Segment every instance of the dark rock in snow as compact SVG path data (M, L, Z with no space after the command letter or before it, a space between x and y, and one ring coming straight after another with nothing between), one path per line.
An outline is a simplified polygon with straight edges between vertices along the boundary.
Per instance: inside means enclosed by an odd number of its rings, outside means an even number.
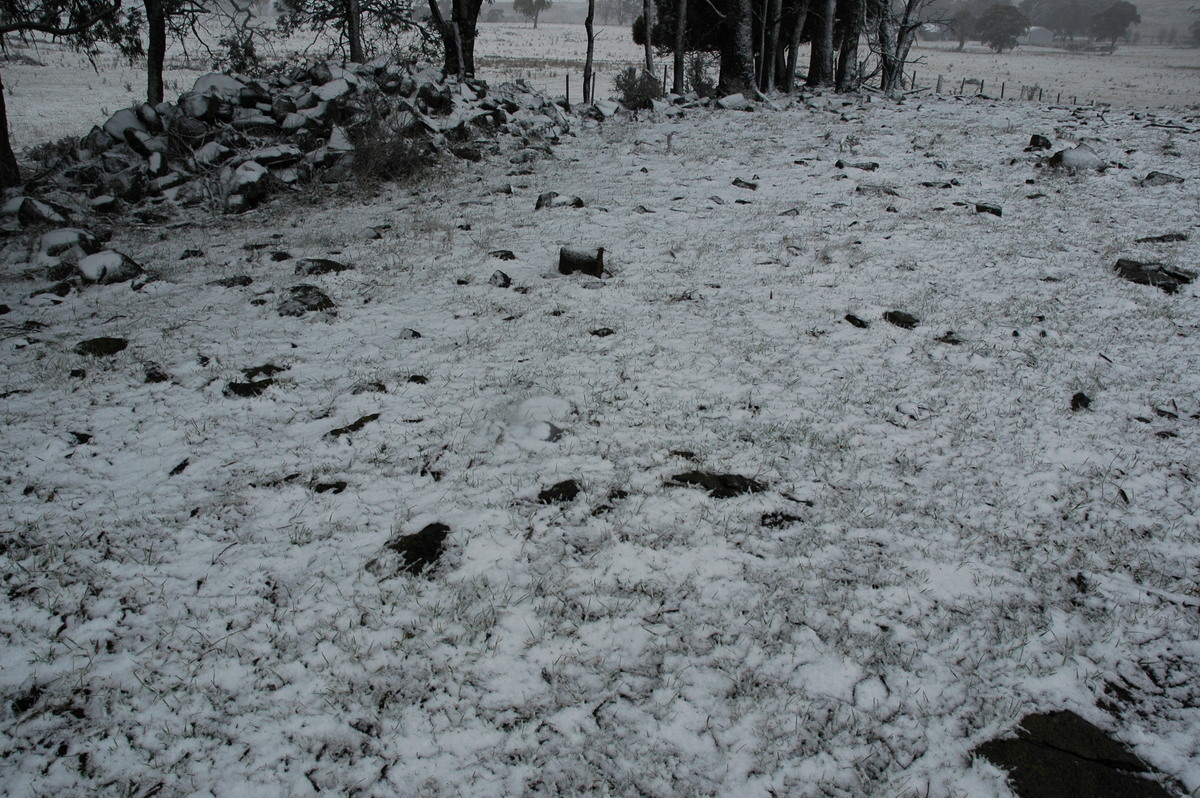
M367 569L380 578L387 578L405 571L419 576L428 568L436 564L442 555L445 541L451 530L447 525L440 523L433 523L414 534L393 537L385 546L381 556L367 563Z
M1182 286L1192 283L1197 275L1193 272L1171 267L1164 264L1142 262L1123 258L1118 260L1114 268L1120 277L1135 283L1156 287L1169 294L1176 294Z
M900 196L895 189L887 186L877 185L868 185L864 184L856 187L855 192L869 196L887 196L898 197Z
M559 208L564 207L581 208L585 207L585 203L581 198L576 196L570 197L564 197L553 191L548 191L539 195L535 204L535 210L539 210L547 208Z
M1052 148L1052 142L1045 136L1038 134L1033 134L1030 139L1029 145L1027 146L1025 152L1034 151L1047 150Z
M1078 796L1095 796L1099 798L1169 798L1170 794L1158 783L1138 774L1152 773L1151 769L1124 746L1097 727L1070 710L1028 716L1019 723L1016 738L988 741L972 752L1008 772L1010 784L1019 798L1074 798Z
M1151 171L1140 183L1144 186L1160 186L1174 184L1183 184L1184 178L1172 174L1159 171Z
M517 259L515 253L510 250L502 249L494 250L488 253L490 257L505 261L509 261Z
M847 162L840 159L834 163L836 168L841 169L852 168L864 171L874 171L879 168L879 164L875 162Z
M857 328L864 329L869 328L870 324L869 322L858 317L853 314L847 314L844 318L848 323Z
M757 183L744 180L740 178L735 178L732 182L733 186L753 191L757 191Z
M337 315L336 306L332 299L314 286L303 284L290 288L286 297L278 304L277 311L280 316L302 316L309 312L322 312L332 315Z
M734 474L719 474L708 472L692 471L676 475L671 478L672 482L677 484L700 487L708 491L713 498L728 498L748 493L761 492L767 490L765 485L753 479Z
M330 259L320 258L305 258L299 262L294 271L295 275L315 276L352 270L353 267Z
M903 311L888 311L883 314L883 319L889 323L901 328L910 330L915 328L919 323L919 319L913 315Z
M229 382L223 392L226 397L233 398L251 398L260 396L275 383L273 379L268 378L260 380L252 380L248 382Z
M281 367L268 363L261 366L248 368L241 370L247 380L253 380L260 377L271 377L279 373L286 371L288 367Z
M144 382L148 384L157 384L170 381L170 375L165 372L161 367L153 363L147 363L144 368Z
M1085 410L1090 407L1091 401L1087 394L1081 392L1077 392L1070 398L1070 409L1073 411Z
M1174 243L1188 240L1187 234L1175 232L1165 234L1156 236L1152 236L1136 239L1134 243Z
M510 277L504 272L500 270L494 271L489 280L489 284L495 287L502 288L507 288L511 286L512 282Z
M74 351L78 354L99 357L112 356L124 350L128 345L128 341L122 338L112 337L98 337L81 342L75 346Z
M327 493L340 494L346 489L347 485L346 481L338 480L338 481L323 483L313 483L312 487L315 493Z
M998 205L987 203L977 202L975 205L975 209L977 213L986 213L994 215L998 217L1002 217L1002 208Z
M563 247L560 250L558 268L560 273L566 275L578 272L597 278L602 277L604 266L604 248L586 249Z
M603 327L590 331L590 335L601 338L610 336L616 333L612 328Z
M228 288L247 287L253 283L253 278L247 275L236 275L212 281L211 285Z
M541 491L538 495L538 502L542 504L567 504L574 500L582 490L576 480L570 479L558 483Z
M777 529L786 527L804 520L799 517L784 512L766 513L761 517L760 522L761 526L771 529Z
M354 422L344 427L336 428L326 433L326 437L330 437L335 438L362 430L368 424L378 419L381 414L375 413L363 416Z
M418 384L423 385L428 383L428 379L425 375L413 374L408 378L408 382L412 384Z

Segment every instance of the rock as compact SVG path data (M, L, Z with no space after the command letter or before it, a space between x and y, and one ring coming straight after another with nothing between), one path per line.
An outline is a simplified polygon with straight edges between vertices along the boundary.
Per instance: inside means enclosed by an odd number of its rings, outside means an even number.
M855 192L868 196L886 196L899 197L898 192L893 188L881 185L868 185L864 184L856 187Z
M543 504L567 504L573 501L582 490L576 480L570 479L556 484L541 491L538 495L538 503Z
M601 120L609 118L617 114L621 109L620 103L610 100L596 100L591 107L594 116L598 116Z
M1029 145L1025 148L1025 152L1047 150L1052 149L1052 143L1050 139L1045 136L1038 134L1033 134L1030 139Z
M229 277L223 278L213 281L211 285L228 288L246 287L253 283L253 279L247 275L236 275Z
M715 100L717 107L724 110L739 111L754 111L754 106L742 93L735 93Z
M141 266L122 253L110 250L104 250L81 258L76 265L76 269L85 281L105 285L129 281L141 275L144 271Z
M879 168L879 164L875 162L847 162L840 160L835 162L835 167L839 169L853 168L864 171L874 171Z
M604 268L604 248L586 249L564 247L560 248L558 269L561 274L568 275L578 272L597 278L602 277Z
M244 156L244 160L255 162L266 167L288 166L299 162L303 157L303 152L297 147L293 145L276 145L251 151Z
M441 523L432 523L415 534L395 536L386 544L381 555L368 563L365 567L379 578L387 578L403 572L420 575L438 562L442 555L445 541L451 532L450 527Z
M864 329L869 328L870 324L869 322L858 317L853 314L846 314L844 319L853 326L857 328Z
M321 100L326 102L338 99L352 92L353 88L345 78L337 78L316 88L314 92Z
M516 260L516 255L510 250L501 249L491 251L488 253L490 257L505 261Z
M919 323L919 319L911 314L903 311L888 311L883 314L883 319L889 323L901 328L909 330L914 329Z
M202 95L207 94L228 99L239 98L246 85L230 75L211 73L197 79L191 90L194 94Z
M1152 171L1139 183L1143 186L1160 186L1174 184L1183 184L1184 178L1172 174L1159 171Z
M1019 798L1072 798L1076 796L1103 796L1107 798L1167 798L1171 795L1158 783L1137 774L1151 773L1150 768L1123 745L1113 739L1102 730L1070 710L1027 716L1018 725L1016 739L993 740L980 745L972 753L1007 771L1013 790Z
M765 485L753 479L734 474L719 474L708 472L692 471L672 476L671 481L676 484L705 488L713 498L728 498L748 493L762 492L767 489Z
M205 144L193 153L192 160L193 164L200 167L210 166L218 164L226 160L233 154L233 150L214 141Z
M126 339L114 337L99 337L80 342L73 348L77 354L96 357L105 357L114 355L126 349L129 343Z
M269 388L275 384L274 379L266 378L268 379L254 380L246 382L229 382L223 391L224 395L229 398L252 398L260 396Z
M502 288L509 288L512 283L511 278L504 272L500 270L496 270L491 276L489 280L489 284L495 287Z
M1169 294L1176 294L1182 286L1192 283L1197 275L1193 272L1168 266L1160 263L1149 263L1123 258L1118 260L1114 267L1119 276L1134 283L1156 287Z
M613 329L606 327L595 329L590 331L590 335L601 338L608 337L616 333Z
M1076 411L1089 409L1091 401L1087 394L1081 392L1077 392L1070 398L1070 408L1072 411Z
M1000 217L1002 216L1002 208L998 205L987 203L977 202L975 205L975 209L977 213L986 213Z
M111 116L104 124L102 129L116 141L127 141L127 132L133 130L149 135L149 133L134 109L122 109Z
M269 170L264 166L254 161L248 161L234 168L227 167L223 170L220 180L222 194L226 197L226 209L233 211L252 207L268 193L271 177ZM242 197L242 202L234 200L235 197Z
M353 266L348 265L324 258L306 258L300 260L294 271L298 275L314 276L333 273L338 273L353 269Z
M558 208L565 207L580 208L585 207L584 201L579 197L564 197L553 191L548 191L539 195L535 204L535 210L540 210L546 208Z
M1104 162L1087 144L1081 144L1076 147L1060 151L1051 156L1048 162L1051 167L1064 169L1070 171L1098 170L1104 166Z
M0 210L0 214L16 217L22 226L31 226L49 223L67 223L69 212L52 204L27 197L17 197L6 202Z
M280 316L302 316L309 312L323 312L334 317L337 313L336 306L332 299L314 286L304 284L295 286L288 290L287 296L277 305L277 311Z
M753 191L757 190L758 186L756 182L747 181L740 178L735 178L732 182L733 186Z
M43 234L38 240L36 247L38 253L48 258L61 259L67 259L74 263L80 257L98 252L101 248L100 241L91 233L85 230L77 228L61 228Z
M1175 232L1165 234L1156 236L1152 236L1136 239L1134 243L1175 243L1189 240L1187 234Z
M363 416L350 424L343 427L333 429L326 433L326 437L336 438L357 432L364 428L368 424L378 420L381 414L376 413Z

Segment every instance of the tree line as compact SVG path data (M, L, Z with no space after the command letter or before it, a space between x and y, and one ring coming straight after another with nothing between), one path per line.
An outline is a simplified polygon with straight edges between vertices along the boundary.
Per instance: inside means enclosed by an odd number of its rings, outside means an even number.
M1031 24L1045 25L1061 37L1071 37L1086 29L1101 38L1117 38L1139 20L1134 5L1118 0L1096 12L1093 0L1021 0L1019 7L994 0L641 0L642 14L633 20L632 36L645 48L645 78L654 81L654 55L673 55L675 93L685 92L689 58L701 54L716 58L719 67L715 90L721 94L792 92L801 79L809 87L853 91L870 79L889 95L901 90L911 48L925 26L939 26L963 37L1006 33L988 40L996 50L1004 49ZM168 41L195 31L197 18L212 11L211 0L5 0L0 6L0 46L41 34L94 56L101 44L113 45L124 57L146 57L146 101L156 105L164 100L163 72ZM369 55L365 30L388 33L414 32L438 50L444 74L464 78L475 75L475 45L483 0L428 0L423 9L410 0L274 0L281 33L305 29L332 34L351 62L364 62ZM2 79L0 75L0 189L18 185L20 178L9 140ZM634 13L634 0L588 0L588 55L584 84L589 87L596 9L616 8L624 16ZM253 42L244 28L220 43L246 60L253 60ZM521 11L535 17L550 0L514 0ZM223 0L224 7L246 16L253 0ZM807 61L800 63L804 46L808 47Z

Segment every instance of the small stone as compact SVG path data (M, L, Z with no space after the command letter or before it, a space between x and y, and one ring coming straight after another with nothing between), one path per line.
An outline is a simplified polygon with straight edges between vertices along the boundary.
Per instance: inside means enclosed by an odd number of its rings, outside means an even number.
M513 251L504 249L500 249L491 251L488 253L490 257L505 261L515 260L517 257Z
M1141 181L1141 185L1146 186L1160 186L1174 184L1183 184L1184 178L1172 174L1159 171L1152 171Z
M509 288L512 283L511 278L504 272L500 270L496 270L491 276L489 280L489 284L495 287L502 288Z
M585 249L562 247L560 251L558 268L560 273L566 275L578 272L597 278L602 277L604 268L604 248L590 249Z
M734 474L718 474L709 472L693 471L676 475L670 479L676 484L700 487L706 489L713 498L728 498L748 493L761 492L767 490L765 485L753 479Z
M538 502L542 504L567 504L574 500L582 490L576 480L570 479L556 484L541 491L538 496Z
M888 311L883 314L883 319L889 323L901 328L910 330L915 328L919 323L919 319L913 315L903 311Z
M595 337L604 338L613 335L615 331L610 328L604 327L589 331L590 334Z
M360 431L368 424L378 419L381 414L375 413L363 416L347 426L336 428L326 433L326 437L336 438L345 435Z
M1070 409L1073 411L1085 410L1090 408L1091 401L1087 394L1081 392L1077 392L1070 398Z
M1045 150L1051 149L1052 143L1048 137L1038 134L1033 134L1030 139L1029 144L1026 149L1027 152Z
M860 329L864 329L869 328L870 324L869 322L858 317L853 314L846 314L844 319L853 326Z
M336 306L331 298L314 286L303 284L289 288L287 296L277 305L277 311L280 316L302 316L309 312L323 312L333 316L337 314Z
M381 579L395 576L403 572L420 575L437 563L442 555L445 541L451 530L446 524L435 523L427 526L416 534L395 536L386 544L380 556L367 563L367 569Z
M121 253L109 250L105 250L80 259L75 268L86 281L103 285L114 284L131 280L143 274L143 268L127 256Z
M839 169L853 168L864 171L876 171L880 165L876 162L847 162L839 159L835 163L835 167Z
M260 396L276 382L272 379L269 378L260 380L252 380L248 382L229 382L223 392L226 397L232 398L236 397L243 398L251 398Z
M735 178L731 184L736 187L742 188L748 190L753 191L757 190L758 184L755 182L747 181L740 178Z
M298 275L315 276L333 273L338 273L353 269L353 267L330 259L320 258L306 258L301 260L293 272Z
M76 345L74 350L77 354L98 357L105 357L114 355L126 349L129 343L126 339L114 337L99 337L84 341Z
M1188 240L1188 235L1183 233L1175 232L1165 234L1156 236L1152 236L1136 239L1135 243L1174 243Z
M998 205L979 202L975 204L975 209L977 213L986 213L994 215L998 217L1002 217L1002 208Z

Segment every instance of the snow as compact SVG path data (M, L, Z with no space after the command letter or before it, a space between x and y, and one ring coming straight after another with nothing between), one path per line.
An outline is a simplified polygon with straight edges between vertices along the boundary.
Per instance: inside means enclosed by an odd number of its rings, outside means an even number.
M1172 296L1114 275L1118 256L1196 267L1200 121L1193 116L943 98L864 102L827 97L778 112L688 111L684 117L584 121L527 174L502 157L448 167L418 184L270 202L252 212L157 230L117 225L109 245L147 268L149 283L91 286L55 302L29 296L45 279L10 242L0 277L5 333L0 634L0 793L13 794L309 795L715 794L1009 796L1002 772L969 756L1030 712L1072 708L1113 733L1190 793L1200 788L1200 585L1200 420L1200 320L1194 284ZM366 568L388 541L439 521L452 529L441 563L428 575L380 578ZM1057 151L1085 141L1111 164L1105 171L1053 172L1024 150L1032 132L1052 137ZM740 474L767 484L767 491L719 500L671 479L693 468ZM339 313L280 318L277 299L302 280L331 295ZM562 247L605 248L605 279L556 274ZM283 369L260 398L228 398L223 388L266 363ZM353 270L300 278L273 251L352 264ZM129 338L129 348L107 359L74 354L77 342L104 334ZM583 493L567 504L539 504L539 491L573 477ZM586 206L532 209L544 191L583 197ZM1183 185L1140 186L1155 168L1185 176ZM897 309L921 320L909 331L881 319ZM837 159L878 161L873 173L835 167ZM1185 242L1136 244L1138 237L1185 232ZM212 284L239 273L255 278L246 289ZM899 196L868 196L857 185L892 185ZM524 293L488 283L499 266ZM327 435L373 413L379 417L351 434ZM1003 206L1003 216L975 212L977 201ZM1090 410L1069 409L1077 391L1091 397ZM145 381L151 363L171 380Z

